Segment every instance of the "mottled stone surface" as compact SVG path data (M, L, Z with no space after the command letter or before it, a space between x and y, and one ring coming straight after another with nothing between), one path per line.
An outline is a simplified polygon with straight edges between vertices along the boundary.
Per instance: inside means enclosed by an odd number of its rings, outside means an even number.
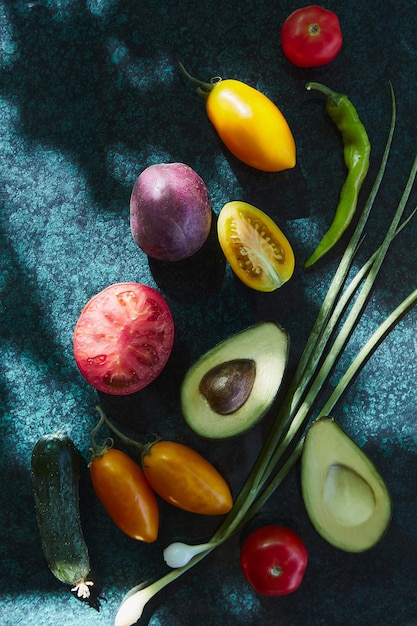
M185 442L201 451L222 471L236 494L269 427L267 421L237 440L211 443L197 439L183 424L178 390L185 368L215 343L261 319L277 319L291 334L290 370L297 360L342 249L343 244L313 270L305 273L303 263L331 220L345 174L340 137L325 113L323 97L304 90L305 81L316 80L349 94L367 128L372 145L371 169L361 197L361 205L372 184L387 136L390 114L389 79L397 95L398 119L389 168L360 254L365 257L378 243L401 194L416 151L417 118L415 84L417 14L407 1L327 2L326 7L339 13L345 44L336 61L322 68L300 70L288 64L280 49L280 25L298 3L251 0L221 2L105 0L0 0L0 320L1 535L0 622L5 626L110 626L123 595L134 585L165 573L161 549L174 539L206 540L220 520L195 517L162 504L160 540L149 546L134 542L115 528L96 501L85 468L81 480L81 509L95 579L103 597L100 612L80 603L49 573L42 555L35 518L30 475L30 454L36 439L46 432L65 431L75 442L86 462L89 458L89 432L96 422L97 395L79 375L72 355L72 333L80 311L90 297L111 283L133 280L155 286L166 297L176 322L176 340L171 360L158 381L135 398L103 399L103 405L126 426ZM264 598L249 590L238 568L239 535L152 601L142 620L152 626L348 626L392 625L416 626L417 492L416 311L410 312L380 347L333 412L345 429L374 459L392 492L394 511L391 529L376 548L361 555L344 554L328 545L313 531L301 501L298 467L294 470L256 520L287 524L303 536L311 557L303 585L294 595L279 599ZM293 244L298 264L292 280L274 295L251 292L238 283L220 254L214 237L207 249L192 262L174 266L149 261L135 245L129 229L129 196L137 175L147 166L161 161L181 161L193 167L206 182L215 214L230 200L241 199L260 207L275 219ZM294 170L277 174L257 173L233 159L221 145L192 86L177 71L178 60L203 81L215 75L240 79L262 90L280 106L294 132L299 159ZM331 385L378 324L416 284L416 222L395 241L361 325L349 343Z

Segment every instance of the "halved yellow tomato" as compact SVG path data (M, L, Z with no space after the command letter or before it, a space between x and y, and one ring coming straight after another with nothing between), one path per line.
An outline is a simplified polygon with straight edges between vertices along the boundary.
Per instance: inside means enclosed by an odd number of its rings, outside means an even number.
M293 250L287 238L273 220L261 210L252 205L242 201L232 201L223 206L218 217L217 229L219 241L224 254L233 271L242 282L253 289L264 292L270 292L275 290L290 279L294 271L295 263L295 258Z

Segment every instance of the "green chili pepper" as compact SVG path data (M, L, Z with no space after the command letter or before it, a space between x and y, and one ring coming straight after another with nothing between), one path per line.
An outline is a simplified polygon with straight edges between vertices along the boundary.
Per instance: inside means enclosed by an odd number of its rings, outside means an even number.
M306 86L307 90L316 89L327 95L326 106L327 112L341 133L344 145L344 159L348 174L341 190L339 201L334 218L329 228L310 257L305 263L306 269L312 265L332 248L341 237L351 222L356 210L359 192L368 171L369 166L370 144L367 133L359 118L357 111L347 96L337 93L321 84L309 81Z

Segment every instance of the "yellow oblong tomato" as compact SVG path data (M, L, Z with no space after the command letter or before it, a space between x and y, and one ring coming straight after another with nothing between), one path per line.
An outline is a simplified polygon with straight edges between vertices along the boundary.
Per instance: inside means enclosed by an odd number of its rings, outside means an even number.
M219 242L225 256L236 276L245 284L252 289L263 292L270 292L275 290L290 279L294 271L295 265L295 257L292 247L285 235L271 218L261 210L252 205L242 201L233 201L225 204L218 216L217 229Z
M206 111L209 119L223 142L233 155L246 164L256 169L268 172L276 172L292 168L296 165L296 148L294 138L287 122L280 110L266 95L254 88L238 80L216 77L207 82L195 79L180 62L179 67L187 79L198 85L197 93L206 101Z
M232 79L215 81L206 98L206 111L209 119L215 128L219 136L230 152L240 160L250 166L259 170L270 172L275 172L293 168L296 163L296 148L293 135L285 118L277 106L265 95L254 88L240 81Z
M124 452L110 447L104 453L94 457L89 466L91 479L95 493L106 511L117 527L130 537L137 540L149 543L153 542L157 539L159 527L159 511L156 497L148 483L140 466Z
M226 513L232 508L233 502L230 490L226 482L214 466L197 452L181 443L169 441L158 441L147 449L142 458L142 465L145 476L154 491L163 499L180 509L195 513L207 515L220 515Z

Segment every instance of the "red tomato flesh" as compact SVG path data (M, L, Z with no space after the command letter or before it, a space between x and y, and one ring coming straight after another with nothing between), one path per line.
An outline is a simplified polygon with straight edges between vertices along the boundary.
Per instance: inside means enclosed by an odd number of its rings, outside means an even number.
M301 538L292 530L281 526L270 525L259 528L249 535L242 546L240 556L240 565L243 573L249 583L258 593L269 596L280 596L287 595L295 591L300 585L304 575L308 560L307 550Z
M93 297L85 306L79 318L74 331L74 357L80 372L91 385L98 390L111 395L126 395L139 391L150 383L161 373L167 362L172 350L174 337L174 324L168 305L162 295L154 289L143 284L126 282L111 285Z

